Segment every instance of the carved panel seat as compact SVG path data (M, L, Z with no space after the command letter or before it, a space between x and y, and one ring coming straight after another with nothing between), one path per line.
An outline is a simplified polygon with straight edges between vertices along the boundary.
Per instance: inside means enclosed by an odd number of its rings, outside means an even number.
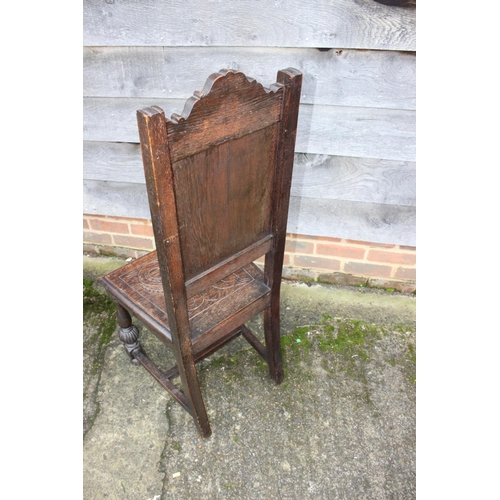
M209 437L211 431L196 372L196 363L239 335L243 336L268 363L271 377L277 384L283 380L280 340L280 291L295 140L302 76L297 70L289 68L278 72L277 82L267 88L240 72L223 70L210 76L202 92L197 92L187 101L183 113L167 120L159 107L146 108L137 112L141 144L156 250L99 279L116 304L121 338L133 362L142 364L166 390L192 415L202 437ZM151 362L139 343L138 330L132 323L132 316L136 317L175 353L177 364L169 370L161 371ZM265 346L245 325L246 321L263 311ZM265 255L265 263L263 271L253 262ZM175 376L181 376L182 391L171 382Z

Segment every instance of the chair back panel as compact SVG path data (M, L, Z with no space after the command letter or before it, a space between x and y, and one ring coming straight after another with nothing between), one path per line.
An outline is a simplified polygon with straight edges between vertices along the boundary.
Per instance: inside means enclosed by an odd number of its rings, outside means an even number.
M173 164L174 180L178 218L185 277L186 281L203 272L247 247L271 233L271 219L272 189L276 150L278 125L275 124L252 133L210 148L183 159Z
M191 279L246 248L271 233L273 182L277 159L277 148L283 88L277 84L273 90L267 89L241 73L228 72L213 74L202 92L189 99L181 116L173 115L172 120L167 120L167 132L172 166L179 232L185 281Z

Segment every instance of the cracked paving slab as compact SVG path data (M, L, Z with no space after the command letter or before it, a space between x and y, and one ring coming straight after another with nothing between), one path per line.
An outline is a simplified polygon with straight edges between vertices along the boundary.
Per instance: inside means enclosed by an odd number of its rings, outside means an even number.
M265 364L243 339L237 339L198 365L200 380L214 435L205 441L200 438L190 416L172 400L142 367L131 364L115 332L105 351L98 379L95 383L95 402L99 409L84 439L84 499L192 499L221 498L256 499L269 498L360 499L415 498L415 382L414 378L415 326L415 297L337 287L284 283L282 296L285 361L285 381L278 387L268 378ZM139 325L144 350L164 369L174 364L173 355L146 329ZM338 352L334 340L342 329L354 326L366 328L361 343ZM329 338L319 325L326 314L331 316L332 334ZM262 337L261 321L258 317L250 326ZM93 361L90 351L84 363ZM92 278L107 270L100 268ZM366 322L357 324L352 318Z

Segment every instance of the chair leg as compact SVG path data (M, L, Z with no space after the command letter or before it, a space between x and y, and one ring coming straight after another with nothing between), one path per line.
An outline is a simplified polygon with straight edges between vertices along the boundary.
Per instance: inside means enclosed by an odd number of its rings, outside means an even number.
M132 319L130 314L124 307L117 303L117 320L120 327L119 338L124 344L124 346L133 364L138 364L138 360L134 358L133 351L141 349L138 339L139 333L138 328L132 324Z
M193 418L200 434L203 439L208 438L212 433L204 402L202 396L195 364L194 359L186 360L183 360L180 355L177 360L177 364L184 392L189 404Z
M280 327L279 304L275 301L271 300L271 305L264 310L264 326L265 340L267 355L267 359L271 378L279 385L283 380L283 369L280 338Z

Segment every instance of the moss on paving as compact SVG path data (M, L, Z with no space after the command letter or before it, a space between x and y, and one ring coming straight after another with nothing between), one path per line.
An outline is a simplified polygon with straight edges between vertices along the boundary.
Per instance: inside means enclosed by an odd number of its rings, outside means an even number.
M83 397L84 403L89 409L84 420L84 437L91 428L100 410L97 398L101 373L103 367L106 350L115 331L117 326L115 315L115 304L108 296L101 293L94 288L94 281L90 279L83 279L83 321L86 326L85 330L93 332L90 337L84 339L84 352L89 353L91 362L84 371L84 390Z
M368 383L366 374L370 362L374 362L374 349L379 349L379 353L385 350L379 346L389 336L398 339L398 349L382 358L387 365L402 370L409 383L416 384L416 351L414 343L415 327L393 325L389 326L371 324L358 320L342 319L324 315L321 321L314 324L297 326L293 331L282 336L281 340L284 370L287 374L282 384L283 389L300 381L313 380L315 376L309 361L320 352L321 367L333 376L338 369L342 371L348 376L357 380L367 387ZM246 361L253 370L267 377L268 366L259 356L252 356L253 351L250 347L231 354L223 354L210 359L209 364L225 371L225 377L232 379L244 378L244 374L240 368ZM364 399L368 404L370 397L367 389Z
M87 321L89 325L95 327L95 332L89 340L90 343L98 346L98 355L94 360L92 368L92 374L96 374L99 369L101 368L106 348L109 343L117 325L115 315L116 307L113 301L109 297L98 292L93 286L93 280L83 279L83 313L84 321Z

